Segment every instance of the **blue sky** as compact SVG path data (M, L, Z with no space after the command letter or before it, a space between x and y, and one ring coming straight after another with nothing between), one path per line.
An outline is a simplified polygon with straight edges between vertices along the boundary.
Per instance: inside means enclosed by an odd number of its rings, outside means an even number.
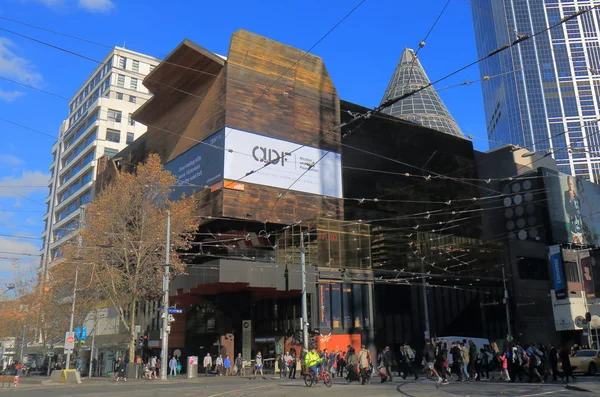
M231 33L242 28L305 50L309 48L357 4L359 0L272 0L209 2L193 0L3 0L0 5L0 16L17 20L108 45L118 45L161 58L170 52L185 37L212 51L226 56ZM10 79L67 97L71 96L97 65L0 30L0 119L0 127L3 143L0 147L0 289L4 281L40 261L36 258L2 253L10 252L35 254L41 245L39 237L43 227L44 200L48 193L46 184L49 177L50 151L54 139L5 122L15 123L56 136L61 121L67 117L68 101L11 83L1 78ZM368 0L311 52L323 58L342 99L370 107L378 105L404 47L415 47L424 37L447 0L410 1L406 0ZM470 6L466 1L452 0L418 56L430 77L434 80L476 59ZM475 136L475 148L487 150L481 91L479 84L440 91L441 96L465 133ZM103 59L108 48L71 39L1 19L0 27L40 39L96 59ZM478 68L474 67L440 84L441 87L479 78ZM19 264L1 257L20 258ZM24 238L7 237L2 235L20 236Z

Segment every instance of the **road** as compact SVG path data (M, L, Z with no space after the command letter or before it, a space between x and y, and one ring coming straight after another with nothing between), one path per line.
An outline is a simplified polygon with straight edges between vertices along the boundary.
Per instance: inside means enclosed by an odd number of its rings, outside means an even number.
M138 397L163 397L167 395L203 397L252 397L276 397L287 396L300 397L309 396L346 397L359 395L363 396L434 397L444 396L451 397L503 396L510 397L525 397L548 396L554 397L573 396L588 396L594 394L570 390L566 390L562 384L531 384L488 382L453 383L439 386L433 381L405 381L382 384L374 383L370 385L346 384L343 380L335 379L333 387L328 390L322 383L307 389L302 380L282 380L272 378L265 380L250 380L246 378L214 378L182 379L166 381L153 380L131 381L126 383L102 380L84 380L83 385L55 385L25 384L17 389L0 389L0 397L7 396L41 397L64 396L90 397L97 396L115 397L119 396ZM586 382L595 386L600 386L598 379ZM585 380L576 384L582 386L587 385Z

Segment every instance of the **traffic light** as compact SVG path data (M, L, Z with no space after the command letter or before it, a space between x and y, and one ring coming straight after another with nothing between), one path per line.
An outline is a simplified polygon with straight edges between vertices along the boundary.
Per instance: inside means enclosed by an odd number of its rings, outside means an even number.
M139 348L143 348L147 347L148 343L148 335L146 334L142 335L144 336L139 336L137 342L137 347Z

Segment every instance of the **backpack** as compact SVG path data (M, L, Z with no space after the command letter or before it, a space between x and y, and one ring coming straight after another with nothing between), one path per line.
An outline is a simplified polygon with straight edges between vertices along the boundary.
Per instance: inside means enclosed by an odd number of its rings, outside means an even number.
M410 361L414 361L415 357L415 351L411 348L409 346L405 346L404 350L407 357Z

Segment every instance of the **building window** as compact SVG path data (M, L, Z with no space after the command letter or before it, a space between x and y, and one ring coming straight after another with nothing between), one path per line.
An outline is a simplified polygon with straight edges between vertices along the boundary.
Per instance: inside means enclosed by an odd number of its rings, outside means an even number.
M117 86L120 87L124 87L125 83L125 77L126 76L118 74Z
M137 90L138 79L136 78L131 78L130 83L130 88L133 90Z
M135 126L135 121L132 117L132 115L130 112L128 117L129 125L131 126Z
M126 143L129 144L131 144L134 140L134 133L130 132L128 132L127 135Z
M129 102L134 103L136 103L136 98L135 96L131 96L130 94L129 98Z
M119 68L124 69L126 69L126 64L127 58L125 57L120 57L119 60Z
M116 99L123 100L123 93L117 92L116 93Z
M139 72L139 61L135 60L132 60L132 70L136 72Z
M565 275L567 282L577 283L581 283L581 278L580 280L578 264L577 262L571 262L565 261L564 263Z
M119 143L120 141L120 131L118 130L111 129L107 129L106 135L106 139L107 141Z
M107 115L108 120L113 122L120 123L121 121L122 116L122 112L117 110L109 109Z
M105 146L104 151L104 155L108 156L109 157L114 157L118 152L119 151L115 149L107 148Z

